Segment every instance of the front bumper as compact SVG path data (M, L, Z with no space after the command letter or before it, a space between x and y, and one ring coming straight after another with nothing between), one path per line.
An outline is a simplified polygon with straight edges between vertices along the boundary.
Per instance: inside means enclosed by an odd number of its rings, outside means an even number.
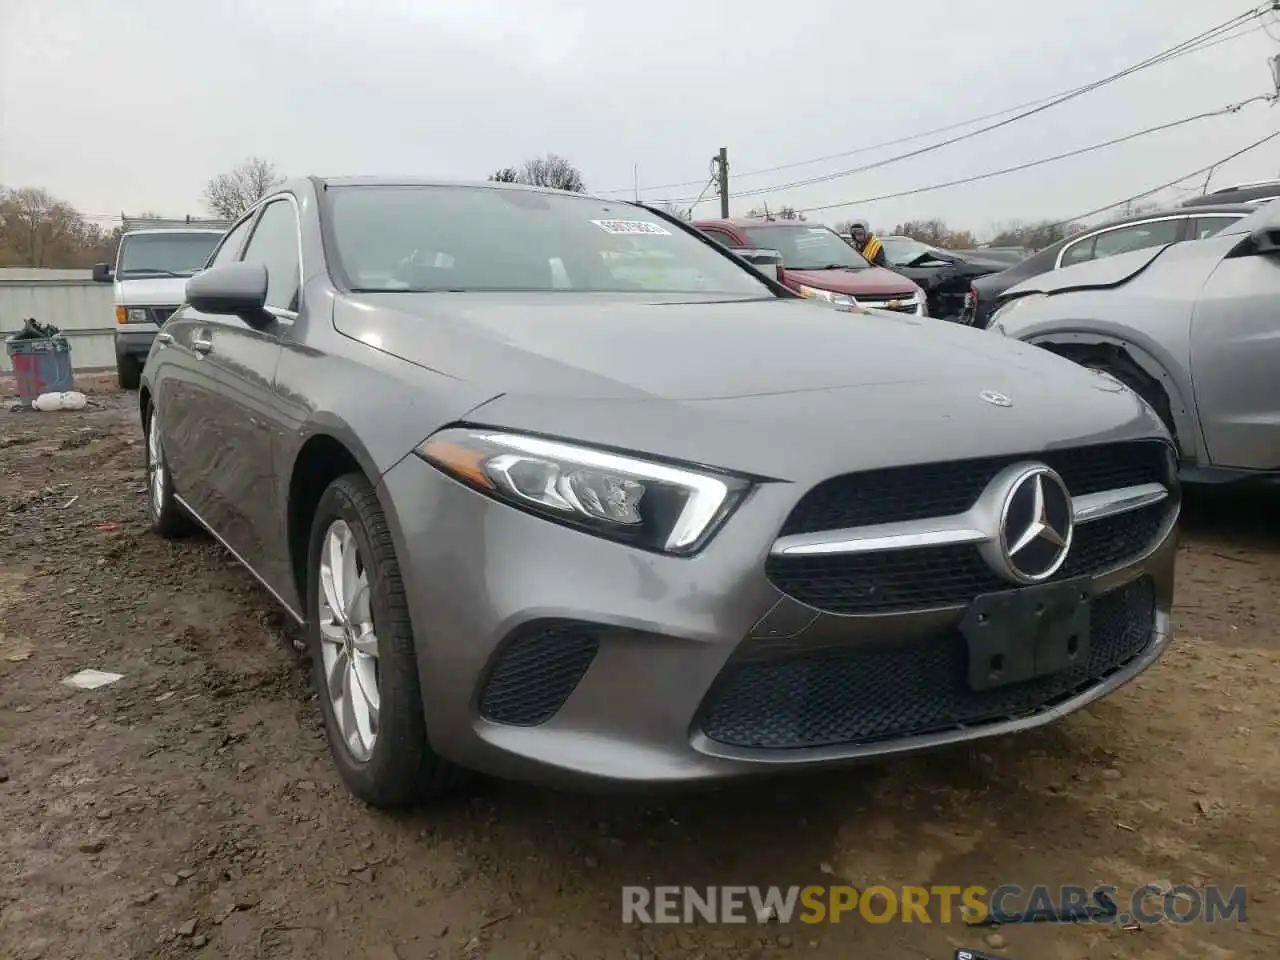
M804 491L782 483L757 488L700 556L684 560L637 551L548 522L475 494L411 455L387 473L379 485L409 595L428 735L437 752L464 766L504 777L660 783L704 780L854 761L1024 730L1056 720L1119 687L1160 658L1169 641L1178 504L1172 498L1150 545L1123 565L1093 578L1096 597L1140 596L1147 613L1127 621L1142 633L1095 644L1106 654L1089 675L1062 679L1030 699L1005 696L992 717L961 703L966 720L895 736L882 715L861 725L842 689L825 690L844 720L808 714L814 688L842 676L858 696L875 698L875 686L859 685L861 653L903 657L913 649L930 653L952 642L964 606L854 615L822 612L783 593L765 572L774 537ZM892 674L893 684L953 678L933 660L932 675L914 660Z
M114 338L117 357L136 357L145 359L159 330L156 324L131 323L116 326Z

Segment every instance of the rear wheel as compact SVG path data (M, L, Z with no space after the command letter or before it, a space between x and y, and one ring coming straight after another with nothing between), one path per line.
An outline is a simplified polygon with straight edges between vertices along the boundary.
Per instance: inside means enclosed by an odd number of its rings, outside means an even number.
M116 363L118 383L121 389L134 390L139 388L143 363L135 356L118 354Z
M362 474L351 473L334 480L321 497L312 523L307 578L308 628L315 682L331 753L342 777L354 794L374 807L396 807L446 792L461 778L461 771L433 752L426 735L414 644L405 591L387 522L372 486Z

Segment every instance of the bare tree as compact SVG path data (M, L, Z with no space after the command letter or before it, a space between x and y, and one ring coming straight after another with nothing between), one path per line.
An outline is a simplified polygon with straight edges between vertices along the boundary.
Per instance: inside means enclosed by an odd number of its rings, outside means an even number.
M0 190L0 264L35 267L76 267L84 265L85 251L101 242L101 230L88 224L70 205L38 188L24 188L13 190Z
M207 182L204 192L205 203L214 215L227 219L234 219L259 200L282 181L273 163L261 158L252 157L246 159L232 170L215 176Z
M799 221L806 221L806 216L802 213L789 206L784 206L775 211L754 208L748 211L747 216L751 218L764 218L776 220Z
M672 216L680 220L689 221L693 221L693 208L688 206L680 206L674 203L668 201L657 205L659 209Z
M907 236L935 247L963 249L975 247L977 240L970 231L950 228L945 222L937 217L927 220L909 221L895 226L892 231L892 235Z
M521 181L528 184L575 192L585 192L585 184L580 171L568 160L556 154L547 155L525 161L521 173Z
M510 167L499 168L487 178L492 181L524 184L545 187L574 192L585 192L585 184L580 171L569 161L560 155L551 153L527 160L518 168Z
M991 246L1015 246L1037 251L1051 245L1068 236L1080 231L1081 225L1074 223L1065 223L1049 221L1030 223L1014 220L997 226L997 232L991 242Z

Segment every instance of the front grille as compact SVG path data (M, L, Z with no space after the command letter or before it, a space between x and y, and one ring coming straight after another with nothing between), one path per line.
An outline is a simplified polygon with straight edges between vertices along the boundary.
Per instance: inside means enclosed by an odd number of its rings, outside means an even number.
M167 320L178 308L175 306L167 306L165 307L154 307L150 308L153 321L158 325L163 325Z
M1159 441L1136 441L999 457L963 460L881 469L835 477L818 484L801 499L784 524L781 534L786 535L952 515L967 510L999 471L1012 464L1029 460L1046 464L1061 475L1072 497L1150 482L1169 483L1166 445Z
M547 721L562 707L592 662L598 649L596 632L586 625L568 622L545 622L526 627L509 642L490 671L480 696L479 711L484 718L499 723L521 726L534 726Z
M884 310L912 315L916 314L918 310L917 302L909 298L897 298L889 300L873 300L859 296L855 298L859 305L867 308Z
M711 740L731 746L753 749L811 748L858 744L954 730L1033 716L1092 687L1142 654L1150 644L1155 620L1155 593L1151 580L1143 578L1093 601L1091 640L1088 660L1066 671L1007 687L974 692L968 685L968 655L965 640L958 630L912 642L877 642L817 653L732 662L718 678L702 707L701 728Z
M968 605L977 595L1011 589L1011 585L992 570L973 545L949 545L865 553L800 556L770 556L766 563L766 576L783 592L815 609L838 614L866 614ZM1151 549L1164 524L1171 506L1166 502L1076 526L1069 555L1053 580L1098 573L1124 565Z

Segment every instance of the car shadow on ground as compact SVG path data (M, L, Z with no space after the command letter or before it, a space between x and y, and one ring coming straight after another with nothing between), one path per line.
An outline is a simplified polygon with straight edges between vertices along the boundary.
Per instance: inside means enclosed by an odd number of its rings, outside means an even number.
M1237 551L1280 552L1280 485L1273 487L1245 487L1233 485L1184 487L1181 526L1183 537L1229 542Z

